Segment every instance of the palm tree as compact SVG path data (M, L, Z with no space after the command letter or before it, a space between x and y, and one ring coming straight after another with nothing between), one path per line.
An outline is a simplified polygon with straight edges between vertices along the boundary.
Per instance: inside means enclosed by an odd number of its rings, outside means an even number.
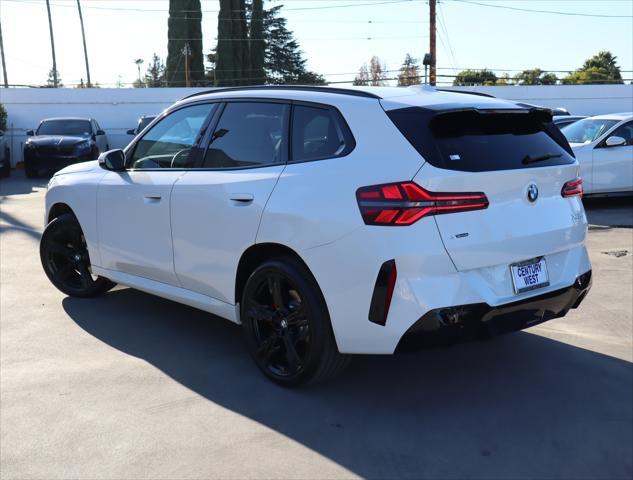
M53 31L52 20L49 0L46 0L47 12L48 12L49 28L51 43L53 66L52 73L53 71L53 87L56 88L58 87L58 80L56 60L55 51Z
M138 72L138 80L139 84L142 83L141 76L141 66L144 62L144 60L139 58L139 59L134 60L134 62L137 66Z

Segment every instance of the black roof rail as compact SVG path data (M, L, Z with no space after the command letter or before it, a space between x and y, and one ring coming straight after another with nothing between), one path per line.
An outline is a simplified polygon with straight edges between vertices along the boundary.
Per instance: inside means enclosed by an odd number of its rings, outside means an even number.
M480 96L491 98L497 98L493 95L481 92L470 91L464 90L458 90L442 88L437 88L436 91L447 92L464 94Z
M217 93L233 92L253 90L284 90L307 91L338 94L377 99L383 98L373 93L361 90L322 86L279 85L261 85L259 86L225 87L220 87L205 91L194 93L181 99L182 100L202 95Z

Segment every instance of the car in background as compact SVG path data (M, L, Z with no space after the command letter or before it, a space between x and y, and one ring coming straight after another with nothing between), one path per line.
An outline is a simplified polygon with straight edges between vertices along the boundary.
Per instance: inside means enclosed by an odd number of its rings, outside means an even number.
M553 122L559 129L571 124L579 120L586 118L586 116L573 116L568 114L566 115L553 115Z
M147 116L142 116L139 118L137 126L133 129L127 130L127 134L136 136L146 128L156 117L155 115L149 115Z
M580 175L583 180L583 189L585 194L593 195L600 194L620 194L633 192L633 112L595 116L583 119L562 128L562 132L569 142L580 165Z
M62 117L46 119L41 121L36 131L30 130L26 132L28 137L24 147L24 166L27 177L35 177L42 171L53 172L75 163L96 159L100 153L109 150L108 140L106 134L95 120L91 118L80 118Z
M10 162L10 158L9 141L4 131L0 130L0 177L6 177L10 175L10 169L11 167Z

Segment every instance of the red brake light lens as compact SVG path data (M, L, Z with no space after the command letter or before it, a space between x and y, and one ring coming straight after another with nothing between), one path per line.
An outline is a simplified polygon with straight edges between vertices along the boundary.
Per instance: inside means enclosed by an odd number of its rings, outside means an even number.
M399 226L411 225L420 219L426 216L484 209L490 205L485 194L480 192L474 193L439 193L427 191L413 182L399 182L395 183L363 187L357 190L357 199L364 222L368 225Z
M582 196L583 194L582 180L580 177L576 177L576 178L572 180L565 183L561 191L561 195L566 198L576 196Z

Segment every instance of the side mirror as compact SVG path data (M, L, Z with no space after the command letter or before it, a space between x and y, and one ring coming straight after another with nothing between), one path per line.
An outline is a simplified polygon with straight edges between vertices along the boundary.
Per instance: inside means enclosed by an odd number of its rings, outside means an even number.
M626 140L624 138L617 136L612 136L608 138L607 137L605 144L606 147L613 147L622 146L626 144Z
M98 161L100 166L104 169L117 172L125 170L125 163L126 159L124 151L120 149L115 149L103 153L99 156Z
M127 135L136 135L136 133L135 129L131 129L127 130Z
M105 131L103 130L97 130L96 134L97 136L101 136L106 135Z
M26 133L27 136L32 137L30 136L35 136L35 132L32 130L27 130Z

